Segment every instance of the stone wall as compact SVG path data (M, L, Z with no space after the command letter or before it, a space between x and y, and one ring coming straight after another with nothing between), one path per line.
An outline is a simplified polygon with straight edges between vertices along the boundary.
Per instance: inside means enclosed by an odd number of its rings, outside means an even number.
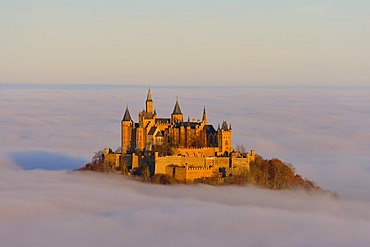
M250 170L250 165L247 158L231 158L231 168L247 168L245 169Z
M185 178L186 182L192 182L197 178L208 177L212 177L215 171L215 169L213 168L195 167L185 167L186 171L186 176Z
M148 155L141 155L131 154L123 155L116 153L110 153L108 149L104 149L104 164L117 168L121 165L125 165L130 168L133 169L143 165L148 164L152 175L157 174L167 174L182 182L192 182L194 179L204 177L209 177L223 169L223 170L227 169L230 173L244 170L250 170L250 162L254 161L255 157L255 153L252 149L250 154L248 154L244 157L212 157L202 156L198 157L172 156L159 157L157 152L154 156ZM201 148L205 150L210 150L213 148ZM193 150L199 150L198 148Z
M217 152L218 152L218 148L216 147L204 147L202 148L177 148L173 149L174 155L180 155L186 157L214 157Z
M205 165L205 157L191 157L175 156L171 156L161 157L155 156L155 165L154 174L161 174L159 173L165 174L166 168L166 166L171 165L175 165L182 166L186 165L199 166L204 167Z
M118 168L120 164L120 160L121 154L117 153L111 153L108 148L104 148L103 162L104 164L105 165Z
M228 157L215 157L214 163L214 167L218 169L219 168L224 168L222 167L229 168L230 166L230 158Z
M161 157L155 156L154 167L154 174L167 174L182 182L192 182L194 179L204 177L210 177L221 169L233 169L235 172L241 169L246 170L250 169L249 165L250 165L248 158L245 157L241 158L219 157L193 157L173 156Z
M196 167L190 166L186 166L168 165L165 169L165 173L170 176L174 178L180 182L185 182L190 183L194 181L194 179L199 178L206 177L210 177L214 175L215 170L214 168Z

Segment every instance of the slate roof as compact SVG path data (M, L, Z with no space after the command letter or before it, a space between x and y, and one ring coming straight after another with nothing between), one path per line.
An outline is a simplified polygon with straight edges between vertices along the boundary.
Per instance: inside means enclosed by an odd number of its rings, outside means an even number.
M122 121L132 121L132 119L127 105L126 108Z
M182 114L178 101L177 99L176 102L172 115L173 114Z
M153 101L152 98L150 89L149 87L147 97L147 101Z
M148 135L154 135L155 131L156 131L157 127L151 127L150 131L149 131Z
M207 134L215 134L216 132L216 131L212 125L206 125L205 128Z

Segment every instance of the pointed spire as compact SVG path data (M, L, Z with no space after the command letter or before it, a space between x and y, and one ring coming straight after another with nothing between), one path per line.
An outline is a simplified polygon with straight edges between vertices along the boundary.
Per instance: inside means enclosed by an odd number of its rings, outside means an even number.
M156 110L155 108L154 111L154 115L157 115Z
M229 126L229 130L232 130L231 123Z
M229 130L228 129L227 122L224 120L222 124L222 125L221 129L225 131Z
M124 121L132 121L132 119L127 105L126 108L123 119L121 120Z
M178 101L178 96L176 99L176 103L172 114L182 114Z
M153 101L152 98L150 88L149 86L147 96L147 100L145 101Z
M203 115L202 120L203 122L207 120L206 117L206 110L204 105Z

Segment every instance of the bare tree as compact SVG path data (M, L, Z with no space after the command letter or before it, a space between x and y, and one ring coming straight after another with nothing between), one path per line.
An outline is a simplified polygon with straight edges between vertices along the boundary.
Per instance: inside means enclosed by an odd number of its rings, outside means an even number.
M235 150L239 152L243 155L246 154L247 150L245 146L237 144Z

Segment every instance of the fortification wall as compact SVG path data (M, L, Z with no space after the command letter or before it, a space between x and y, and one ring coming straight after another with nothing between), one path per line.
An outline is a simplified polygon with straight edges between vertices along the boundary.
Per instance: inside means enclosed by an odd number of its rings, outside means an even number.
M170 176L173 177L174 175L174 166L166 166L165 169L165 174Z
M187 157L214 157L216 152L218 152L218 148L216 147L205 147L201 148L175 148L173 151L175 156L176 155L181 155Z
M180 166L182 167L177 166L175 167L174 168L174 178L179 181L181 182L185 182L187 181L187 177L186 173L187 171L185 166Z
M254 162L255 160L255 150L251 150L249 155L249 153L248 152L247 157L249 162Z
M185 178L186 182L192 182L195 180L193 179L204 177L209 177L213 176L215 169L213 168L196 167L186 167L186 176Z
M162 173L163 175L166 171L166 166L171 165L175 165L182 166L186 165L199 166L204 167L205 165L205 157L192 157L172 156L167 156L165 157L155 157L155 166L154 173L157 174Z
M181 182L186 182L190 183L194 181L194 179L204 177L209 177L213 176L215 169L211 168L199 167L187 166L167 165L165 169L165 173L170 176Z
M117 153L112 153L109 148L104 148L103 161L104 165L107 165L113 167L119 167L120 163L120 160L121 154Z
M230 158L228 157L216 157L214 161L214 168L222 168L224 167L229 168L230 164Z
M213 167L213 169L217 170L220 168L231 168L233 163L235 167L236 166L250 167L248 162L246 158L239 158L219 157L194 157L172 156L161 157L155 156L155 165L154 174L161 174L159 173L166 174L166 166L170 165L185 166L203 167L206 168Z
M248 170L250 170L250 163L247 158L231 158L231 162L232 168L244 168Z
M121 165L124 166L129 167L129 169L132 165L132 156L127 154L128 155L122 155L121 158Z
M104 154L103 164L108 165L112 167L119 167L120 161L119 163L121 154Z

